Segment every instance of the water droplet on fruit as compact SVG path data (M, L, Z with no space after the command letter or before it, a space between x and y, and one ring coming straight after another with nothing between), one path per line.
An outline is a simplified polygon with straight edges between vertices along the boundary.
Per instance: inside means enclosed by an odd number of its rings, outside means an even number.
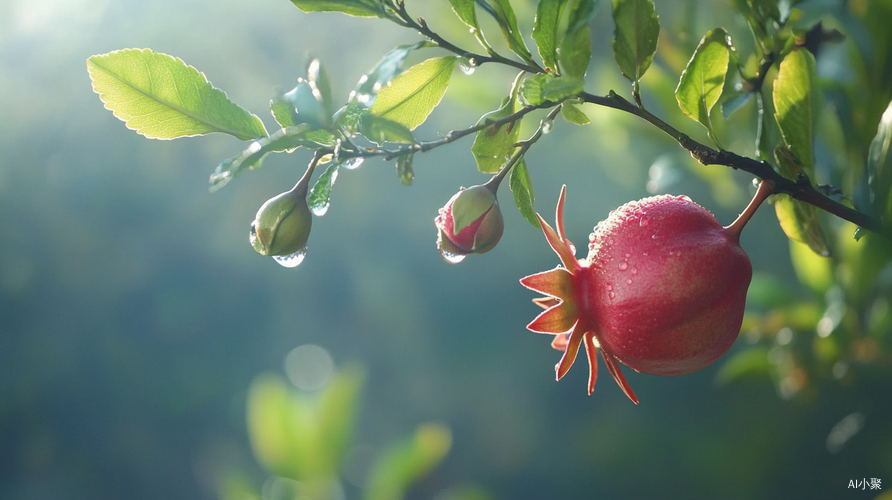
M624 271L628 268L628 264L627 262L623 262L619 264L619 269L620 271Z
M349 170L354 170L360 167L363 162L364 162L364 158L360 157L355 158L351 158L340 165Z
M307 248L306 246L292 254L283 256L273 256L273 259L279 264L284 267L288 268L292 268L296 267L302 263L306 255Z

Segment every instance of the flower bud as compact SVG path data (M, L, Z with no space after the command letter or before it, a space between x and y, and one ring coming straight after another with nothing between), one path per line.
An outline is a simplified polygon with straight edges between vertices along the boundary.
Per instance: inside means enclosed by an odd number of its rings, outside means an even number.
M260 207L251 226L250 241L253 247L259 254L267 256L286 256L294 254L306 247L312 223L312 216L306 201L305 191L302 196L298 189L293 189L268 200Z
M504 222L495 193L488 186L478 185L460 191L453 196L444 207L440 209L435 224L439 232L437 243L441 255L447 262L454 263L461 261L464 256L475 253L480 254L485 253L494 248L503 234Z

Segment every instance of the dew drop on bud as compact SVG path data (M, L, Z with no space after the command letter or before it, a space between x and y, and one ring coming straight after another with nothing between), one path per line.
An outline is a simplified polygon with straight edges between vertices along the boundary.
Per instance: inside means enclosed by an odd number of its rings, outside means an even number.
M360 157L356 157L358 158L353 158L342 163L341 166L349 170L354 170L360 167L363 162L364 162L364 158Z
M639 226L644 227L646 227L649 223L650 222L648 218L646 216L642 216L639 220Z
M632 267L631 273L633 276L637 276L638 275L638 271L637 268Z
M292 254L283 256L278 255L272 257L276 262L282 266L288 268L294 268L302 263L306 255L307 251L307 247L306 246Z
M615 297L615 293L611 291L610 293L609 291L609 299L613 300Z
M457 264L461 262L465 259L466 255L452 253L444 250L440 249L440 254L443 260L451 264Z
M250 227L249 236L249 243L253 248L255 245L257 238L255 225L256 221L251 223Z
M628 264L627 262L623 262L619 264L619 269L620 271L624 271L628 268Z
M676 198L679 200L684 200L682 201L692 202L692 199L686 195L681 195Z
M627 284L631 285L632 283L632 279L628 279L626 280Z

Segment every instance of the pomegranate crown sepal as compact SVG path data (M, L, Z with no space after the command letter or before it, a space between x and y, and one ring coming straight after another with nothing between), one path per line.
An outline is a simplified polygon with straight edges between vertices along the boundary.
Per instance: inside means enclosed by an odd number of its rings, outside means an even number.
M588 394L593 392L598 373L597 351L600 352L609 372L632 402L638 404L638 398L625 379L614 356L600 348L595 333L598 326L580 310L585 306L576 299L586 288L586 281L590 275L586 270L590 264L584 260L580 261L575 258L575 247L566 236L563 221L563 214L566 186L562 186L556 210L556 228L552 228L540 215L536 214L549 245L558 255L564 266L524 277L519 281L523 286L546 296L532 301L545 309L526 327L532 332L556 335L551 347L563 351L563 356L555 367L556 379L560 380L570 369L578 353L580 344L584 344L589 364Z

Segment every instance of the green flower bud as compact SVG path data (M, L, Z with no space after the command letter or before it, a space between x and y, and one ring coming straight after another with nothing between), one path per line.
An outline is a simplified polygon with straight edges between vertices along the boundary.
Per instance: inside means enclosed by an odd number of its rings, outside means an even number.
M296 188L269 199L260 207L252 224L249 240L254 249L261 255L270 256L289 256L304 250L307 244L312 222L312 216L306 200L305 191L302 193Z
M466 255L486 253L495 247L503 234L504 222L495 193L488 186L479 185L458 191L440 211L434 223L438 230L438 248L443 259L451 263L460 262Z

